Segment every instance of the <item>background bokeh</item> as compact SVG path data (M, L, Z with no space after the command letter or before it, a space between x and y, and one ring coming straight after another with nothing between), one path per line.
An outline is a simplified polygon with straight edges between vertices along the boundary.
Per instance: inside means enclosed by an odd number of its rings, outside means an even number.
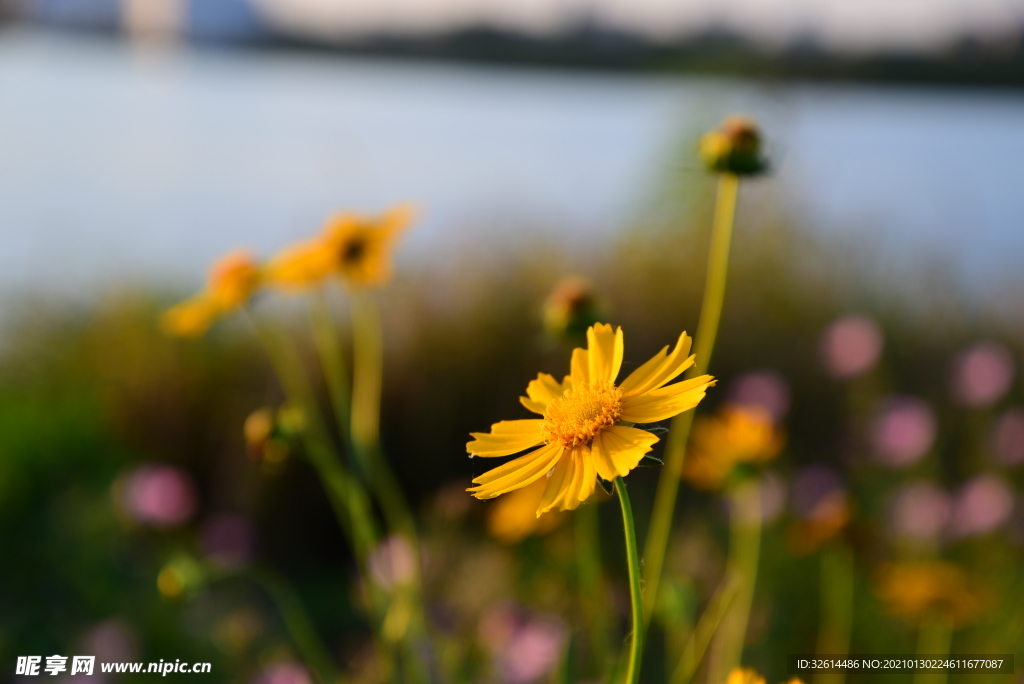
M709 416L729 401L762 404L786 436L783 452L763 469L764 550L744 659L775 681L784 679L786 654L816 651L819 630L821 554L813 526L820 502L836 491L847 497L851 519L838 535L855 568L852 651L867 653L915 652L918 632L885 591L885 563L923 557L950 560L970 578L950 593L980 597L953 634L953 653L1024 653L1024 373L1024 302L1021 298L1024 208L1016 162L1024 157L1023 12L1013 5L921 9L935 21L891 25L874 42L839 20L807 19L809 38L834 69L808 75L787 50L804 37L781 20L770 36L743 31L759 14L679 16L675 43L644 28L651 9L579 10L595 34L619 36L616 58L594 59L594 42L539 31L530 18L439 4L422 23L370 15L335 18L328 36L308 29L318 3L210 3L170 3L151 16L136 2L0 2L0 476L0 677L7 681L18 655L95 653L99 659L212 661L211 681L305 682L308 676L274 606L258 584L237 579L178 587L163 570L196 562L270 567L303 599L340 669L357 681L372 681L372 657L350 557L319 482L297 449L269 456L247 445L242 426L253 411L282 404L281 392L248 322L229 318L199 342L168 339L155 324L161 309L199 286L212 259L241 244L266 257L291 240L315 233L330 211L414 201L421 217L402 243L394 281L382 292L386 354L382 441L423 528L430 625L461 682L592 681L596 675L577 629L573 525L562 518L522 540L494 528L492 507L462 491L486 466L465 457L467 433L524 413L514 400L537 371L567 372L566 349L544 335L544 301L568 274L589 280L604 319L626 329L626 371L697 324L715 185L695 156L697 137L734 110L755 115L765 131L774 173L743 186L727 300L711 372L722 380L699 410ZM728 509L719 494L684 486L664 591L679 625L651 637L644 681L665 681L678 657L678 641L721 580L728 538ZM629 609L617 507L595 502L600 514L607 600L624 637ZM255 302L256 315L286 319L313 371L317 364L302 302L270 294ZM642 540L658 472L641 468L628 478ZM721 42L706 37L725 26L742 47L721 58ZM499 60L478 44L502 47Z

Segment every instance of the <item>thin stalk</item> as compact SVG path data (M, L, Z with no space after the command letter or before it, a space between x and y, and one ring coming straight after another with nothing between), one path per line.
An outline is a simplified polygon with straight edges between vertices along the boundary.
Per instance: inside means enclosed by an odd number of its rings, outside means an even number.
M622 510L628 566L633 630L624 684L637 684L639 678L645 630L641 581L641 573L633 514L624 480L620 476L615 478L615 486Z
M267 569L252 567L235 571L217 571L210 576L213 581L235 578L249 579L261 587L272 600L280 613L286 629L305 662L310 666L320 684L335 684L341 680L326 647L320 638L299 596L283 578Z
M364 491L340 462L331 443L330 437L312 390L307 379L297 352L283 333L261 326L250 316L249 318L265 349L285 392L288 402L302 410L306 423L302 434L309 458L321 479L343 530L348 536L358 560L363 561L369 550L376 544L377 536L368 499Z
M335 322L331 316L327 292L321 288L310 301L310 313L315 342L327 385L338 428L344 440L348 441L350 432L351 394L349 374L345 363L343 346L335 326Z
M599 521L598 516L599 510L596 505L584 505L574 513L579 588L582 606L587 618L589 648L601 672L608 671L614 658L614 652L611 646L610 627L611 622L608 613L609 601L605 601L601 562Z
M848 545L842 540L838 540L822 550L820 555L821 567L821 624L817 646L817 654L824 656L846 656L849 652L851 635L854 592L854 574L852 552ZM813 684L843 684L845 677L843 673L816 673Z
M708 371L715 344L725 296L730 251L739 186L739 177L726 173L719 176L717 198L710 245L704 294L694 343L695 363L686 377L702 375ZM656 602L673 520L687 442L695 411L689 411L675 417L672 422L665 452L665 466L662 470L657 487L650 526L644 550L646 575L645 620L649 620Z
M701 663L711 641L733 601L736 597L739 586L734 577L728 577L718 588L701 615L695 628L684 649L682 657L671 678L670 684L689 684Z
M761 519L760 486L756 481L745 481L730 490L731 505L730 556L727 571L735 577L739 587L733 604L725 616L717 635L714 647L715 652L709 673L709 682L724 682L729 672L740 664L755 590L760 551Z
M951 648L953 628L950 620L943 616L933 616L923 620L919 628L919 632L917 652L918 657L941 659L948 655ZM938 673L928 673L916 672L912 684L946 684L948 677L948 672L944 670Z
M414 518L380 444L380 412L383 378L383 336L379 310L371 294L363 293L353 296L351 301L353 338L353 373L351 401L350 435L353 452L380 506L389 529L404 536L410 545L417 560L420 556L419 541ZM412 681L430 682L429 668L424 662L417 648L426 638L426 620L423 608L418 564L414 570L409 593L412 614L407 636L403 641Z
M383 345L380 316L376 303L369 294L361 294L352 298L353 336L353 385L351 407L351 440L358 460L379 503L390 528L408 536L414 543L417 537L413 518L400 487L380 446L379 427L383 372Z

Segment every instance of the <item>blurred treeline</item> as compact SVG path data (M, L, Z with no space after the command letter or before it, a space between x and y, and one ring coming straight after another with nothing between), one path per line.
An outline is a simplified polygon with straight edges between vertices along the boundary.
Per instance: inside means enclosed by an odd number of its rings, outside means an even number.
M203 557L207 522L228 514L247 520L253 532L249 560L274 569L296 588L342 669L357 674L369 651L347 550L315 473L297 451L274 463L252 457L241 428L252 410L281 405L282 395L246 318L229 319L198 343L164 338L154 321L171 297L135 291L114 293L88 309L33 302L5 320L0 373L0 542L5 561L0 586L0 662L12 663L19 654L96 654L100 633L130 659L211 661L217 681L248 681L265 664L298 656L274 607L258 587L237 579L199 586L169 598L157 590L160 568L180 557ZM567 351L542 336L541 305L553 286L570 272L590 279L610 322L625 327L627 371L696 323L703 282L712 189L710 180L672 177L652 206L617 236L608 239L531 237L496 249L451 254L443 264L417 263L401 270L382 296L386 347L383 444L420 519L426 549L428 608L433 627L451 648L437 657L460 661L470 681L500 681L481 623L488 610L508 603L555 618L575 615L572 524L509 546L487 534L488 502L475 501L461 490L488 465L466 458L467 433L527 413L514 402L537 372L567 373ZM785 451L770 469L782 483L808 464L828 464L844 475L854 500L853 519L843 537L854 551L856 575L852 653L915 652L916 628L886 613L873 588L877 565L905 552L890 531L888 500L899 483L923 477L951 490L980 471L998 471L1020 497L1022 474L992 463L987 435L998 409L1024 404L1021 376L995 408L967 411L950 402L950 369L957 352L979 340L997 340L1021 360L1024 332L1007 313L1014 301L984 305L962 296L936 272L897 273L867 245L822 240L780 208L784 203L769 180L743 189L724 317L711 372L722 380L698 411L708 415L729 396L730 381L748 371L772 368L785 378L791 398ZM792 512L768 521L745 661L778 681L788 653L814 652L820 614L817 555L792 549ZM994 532L943 542L938 552L974 573L993 596L980 620L955 634L954 653L1008 652L1024 659L1024 537L1020 512ZM727 518L720 496L684 488L665 588L682 631L720 581L726 552ZM929 402L938 415L938 437L928 458L900 471L873 462L856 428L873 409L858 399L910 393ZM819 358L820 336L832 321L849 312L869 312L880 324L886 339L881 364L857 386L828 377ZM179 467L195 484L194 505L179 523L155 527L132 517L121 502L126 477L147 462ZM611 602L623 637L629 611L617 508L599 504ZM311 377L319 377L305 309L295 300L256 301L254 316L283 316L305 353ZM665 681L676 660L672 638L655 630L648 647L644 681ZM641 540L645 532L657 471L642 468L628 478ZM559 667L564 681L586 681L586 646L569 633L570 652Z

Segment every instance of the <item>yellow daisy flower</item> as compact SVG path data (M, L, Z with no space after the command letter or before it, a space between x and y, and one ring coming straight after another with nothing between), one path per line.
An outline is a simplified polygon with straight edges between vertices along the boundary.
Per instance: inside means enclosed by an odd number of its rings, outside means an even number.
M751 668L736 667L730 673L725 684L765 684L765 679L755 670Z
M671 353L667 346L616 386L623 357L623 330L599 323L587 329L588 349L576 348L571 356L571 372L560 384L553 376L542 373L529 384L521 403L529 410L541 415L541 419L505 421L493 425L490 433L472 433L474 440L466 445L471 456L499 457L537 448L472 480L478 486L468 489L478 499L489 499L524 487L548 475L547 485L536 512L537 517L553 509L574 510L593 493L598 476L607 481L630 473L658 440L657 435L622 423L655 423L696 407L714 381L710 374L668 385L695 362L689 354L691 339L683 332Z
M965 571L951 563L940 561L918 561L914 562L892 563L883 566L878 574L876 592L879 598L889 613L914 621L929 618L937 618L949 620L959 627L974 623L983 611L988 598L976 579L969 577Z
M776 427L767 411L760 407L727 404L714 416L699 418L694 425L688 454L684 464L683 477L694 486L704 489L716 489L726 481L737 463L763 463L777 457L785 443L785 433Z
M201 337L217 319L242 305L255 293L262 281L262 271L249 252L235 251L223 257L212 266L206 289L193 297L167 310L161 318L161 325L166 334L183 337Z
M338 275L351 288L358 289L380 285L387 281L391 273L391 254L396 240L411 222L412 212L407 206L391 210L378 217L363 217L353 214L340 214L330 218L320 236L284 250L267 265L267 282L285 289L303 290L318 285L331 275Z

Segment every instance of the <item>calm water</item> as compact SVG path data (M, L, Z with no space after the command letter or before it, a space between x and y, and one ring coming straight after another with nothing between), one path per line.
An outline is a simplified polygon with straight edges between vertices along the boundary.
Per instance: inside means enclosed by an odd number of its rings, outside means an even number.
M1018 271L1024 252L1024 93L796 85L766 87L738 81L566 74L381 60L264 53L187 52L147 57L113 42L8 31L0 40L0 292L48 291L86 296L123 281L197 285L208 260L240 243L265 254L314 229L334 207L376 209L398 199L414 199L424 210L424 226L410 236L405 259L439 258L462 244L514 240L520 225L542 226L572 236L610 233L648 202L675 144L734 110L756 114L771 134L780 170L773 180L777 194L817 232L872 243L895 266L946 254L951 276L982 291L998 277Z

